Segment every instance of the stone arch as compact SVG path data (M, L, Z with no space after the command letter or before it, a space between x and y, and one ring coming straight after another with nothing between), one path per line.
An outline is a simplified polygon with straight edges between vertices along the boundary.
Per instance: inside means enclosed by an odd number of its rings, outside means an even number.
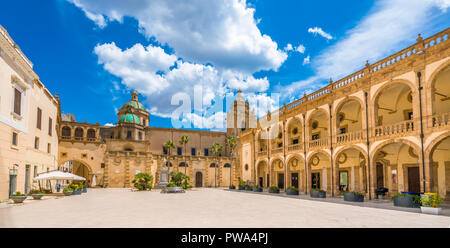
M333 125L336 129L336 134L339 135L339 126L341 122L339 119L339 115L343 107L348 103L352 102L356 102L359 104L360 108L360 115L359 117L360 121L360 125L359 129L363 129L363 125L365 124L365 120L364 116L363 116L366 110L365 109L365 103L359 97L353 96L348 96L338 103L334 109L333 120Z
M76 127L75 129L74 136L80 138L80 137L84 137L84 129L81 127Z
M360 192L367 193L367 166L368 160L367 151L359 146L355 145L347 145L338 150L334 156L333 164L334 168L334 187L336 190L336 192L349 191L347 190ZM354 158L352 159L348 157L350 152L351 151L356 151L359 156L358 158ZM344 160L341 159L341 155L344 155L345 153ZM342 181L340 180L342 175Z
M438 193L442 198L443 196L446 200L450 199L450 155L447 154L450 150L450 131L448 131L443 133L434 139L432 141L427 147L425 154L425 158L427 186L426 191L431 192Z
M259 160L256 164L256 179L257 181L255 182L258 186L263 187L269 187L268 182L269 169L269 165L267 162L267 160Z
M430 106L429 111L431 115L439 114L448 113L450 110L446 111L439 110L437 106L436 99L435 100L437 89L436 90L436 85L438 78L438 76L441 76L441 73L448 72L450 72L450 60L448 60L442 64L435 69L431 74L429 78L428 82L426 82L426 88L429 89L426 93L429 94L430 99L429 102ZM445 92L445 93L440 92L440 93L445 95L450 98L449 91L448 87ZM444 81L443 85L448 86L447 81ZM450 107L447 105L445 109L447 110ZM443 95L440 96L443 97ZM443 90L445 89L440 89Z
M370 158L372 162L377 152L377 151L384 147L384 146L395 143L403 143L410 146L411 147L416 150L417 154L418 152L419 159L421 159L421 150L419 146L407 139L403 138L393 138L384 141L378 144L374 147L370 149Z
M89 128L87 131L87 138L92 138L90 139L96 138L96 130L92 128Z
M303 140L303 122L301 118L297 117L292 117L286 124L286 125L287 146L300 144ZM298 123L298 126L293 126L291 125L295 125L295 123ZM294 129L298 128L297 129L297 130Z
M64 125L61 129L61 136L68 137L70 137L72 135L72 131L71 127L65 125L65 127Z
M432 87L434 86L435 82L436 76L445 69L446 69L446 67L450 66L450 59L446 61L433 70L433 71L428 78L427 82L427 86Z
M337 114L342 107L344 105L348 102L353 100L358 102L363 110L365 103L363 101L363 100L356 96L346 96L335 106L334 111L335 115Z
M312 154L307 155L307 159L306 159L308 164L312 161L310 161L314 156L315 155L320 154L324 154L331 162L331 158L330 154L321 150L318 150L311 153Z
M397 80L393 80L385 84L378 88L372 98L371 105L373 108L373 117L375 126L382 126L397 123L416 118L418 116L417 105L418 91L413 83L407 80L399 79ZM402 89L388 90L392 87L397 87L401 86L406 87L407 91L399 91ZM383 107L380 106L380 97L384 96ZM409 102L409 91L411 95L411 101ZM389 97L389 94L394 94L395 93L396 95ZM406 94L406 98L402 97ZM391 107L395 105L395 109ZM385 98L387 94L388 98ZM410 116L411 112L413 116Z

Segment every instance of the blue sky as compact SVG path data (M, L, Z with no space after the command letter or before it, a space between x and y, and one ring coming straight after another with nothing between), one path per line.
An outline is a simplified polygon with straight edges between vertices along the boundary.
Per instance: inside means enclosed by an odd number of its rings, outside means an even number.
M26 55L35 65L34 69L51 92L61 96L63 113L74 113L77 121L104 124L117 122L116 112L130 97L130 92L135 89L139 91L140 98L151 112L150 126L171 127L170 114L178 107L170 104L172 96L181 92L187 94L194 103L194 93L201 89L203 106L183 118L197 129L218 129L216 123L223 118L223 113L209 111L215 96L227 96L241 89L247 99L274 104L268 96L272 93L281 93L280 101L287 103L303 95L304 91L311 92L326 84L330 77L336 80L363 67L366 60L373 62L414 43L418 33L426 37L448 27L450 0L328 1L196 0L188 1L166 0L97 1L87 0L61 0L47 1L18 0L4 2L0 11L0 24L6 28L12 37Z

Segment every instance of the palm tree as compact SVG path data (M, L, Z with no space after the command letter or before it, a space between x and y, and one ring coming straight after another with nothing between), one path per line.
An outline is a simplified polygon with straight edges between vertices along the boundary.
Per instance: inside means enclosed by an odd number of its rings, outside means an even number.
M180 145L184 145L185 161L184 165L185 169L185 175L188 175L186 174L187 172L187 168L186 170L187 164L187 158L186 154L187 156L186 149L187 144L189 141L189 136L187 135L183 135L180 140L179 143Z
M210 150L212 154L214 154L216 157L217 164L215 164L215 187L217 187L216 180L216 172L219 160L219 154L220 156L223 150L223 146L216 142L214 142Z
M226 144L227 146L230 150L230 185L229 185L231 188L232 184L232 164L233 150L236 148L237 144L236 140L234 136L227 136L226 139Z
M172 140L168 140L164 145L165 149L166 147L168 160L167 165L168 169L168 173L170 173L170 159L171 149L174 148L175 148L175 146Z

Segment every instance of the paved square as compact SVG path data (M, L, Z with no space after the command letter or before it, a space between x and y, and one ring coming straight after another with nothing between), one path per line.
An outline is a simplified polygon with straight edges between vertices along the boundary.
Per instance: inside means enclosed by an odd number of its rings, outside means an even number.
M0 209L0 227L352 227L450 227L450 217L428 215L399 211L363 207L332 203L237 192L232 192L221 189L212 189L208 188L194 189L184 194L161 194L159 190L154 190L150 192L133 192L129 189L110 188L106 189L89 189L88 193L76 196L52 198L39 201L30 200L25 204L18 206L9 205Z

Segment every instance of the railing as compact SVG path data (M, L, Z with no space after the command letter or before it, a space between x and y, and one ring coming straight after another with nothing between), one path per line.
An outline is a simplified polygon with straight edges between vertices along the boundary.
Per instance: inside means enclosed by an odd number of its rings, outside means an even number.
M397 123L385 125L377 127L374 128L374 136L376 137L393 135L395 136L402 135L413 132L415 130L414 123L412 120L407 120L409 121L405 121Z
M102 140L99 138L91 138L83 137L67 136L60 136L60 139L63 140L71 140L87 142L98 142Z
M313 140L309 142L309 148L317 148L321 147L328 146L329 141L328 138L323 138L321 139Z
M431 117L432 122L431 123L433 128L441 127L446 126L450 126L450 112L446 113L436 114L432 116Z
M419 38L416 43L402 50L376 62L370 65L367 62L366 67L331 84L312 93L304 96L271 113L284 113L283 109L285 108L286 113L293 111L303 104L329 94L333 90L349 85L367 76L366 72L371 72L373 73L381 71L386 68L401 61L403 61L423 50L428 50L444 43L448 42L448 37L450 33L450 28L449 28L434 35L422 40ZM263 116L257 120L262 121L267 119L267 116Z
M353 131L355 132L351 132L342 134L338 134L336 137L336 144L341 144L348 143L356 141L359 141L363 139L363 132L361 131Z
M260 151L259 153L258 151L258 156L267 156L267 151Z
M278 148L275 148L271 150L271 153L274 154L280 153L284 150L283 149L282 147Z
M61 139L65 140L69 140L73 138L70 136L61 136Z
M288 148L288 149L289 152L294 151L298 151L303 149L301 148L303 148L301 144L292 144L294 145L290 145Z

